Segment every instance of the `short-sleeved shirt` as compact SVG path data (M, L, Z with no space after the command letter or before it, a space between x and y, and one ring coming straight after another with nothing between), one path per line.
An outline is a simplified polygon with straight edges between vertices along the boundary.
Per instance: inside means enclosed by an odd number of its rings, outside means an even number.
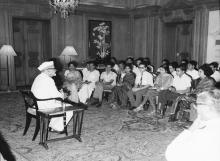
M142 72L144 73L139 72L136 76L135 83L137 85L148 85L153 86L153 75L150 73L146 71Z
M98 70L95 70L91 72L90 70L87 74L88 74L86 77L86 81L88 81L94 83L99 81L99 78L100 74Z
M220 71L216 71L210 76L215 79L216 82L220 82Z
M190 69L189 71L188 69L186 73L191 76L193 80L200 78L199 77L198 71L194 69L190 71Z
M105 81L106 82L110 82L112 79L113 81L111 85L114 86L116 85L116 82L117 74L111 71L112 72L108 73L105 71L104 73L103 71L100 77L100 79Z
M175 87L177 91L180 90L185 90L190 87L191 87L191 79L188 75L184 74L180 77L178 76L176 76L174 77L172 85L173 86Z

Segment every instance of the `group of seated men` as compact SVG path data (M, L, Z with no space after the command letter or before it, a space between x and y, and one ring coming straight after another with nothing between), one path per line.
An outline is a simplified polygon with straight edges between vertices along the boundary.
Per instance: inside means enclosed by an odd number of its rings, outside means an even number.
M123 82L123 78L126 74L125 69L126 64L132 65L132 71L135 76L135 80L131 89L127 90L125 99L130 103L130 107L127 108L136 112L143 110L143 102L144 104L143 98L148 101L154 100L150 104L153 108L149 107L148 109L151 109L150 114L157 115L159 110L164 108L165 104L169 101L173 101L181 95L184 95L190 92L192 84L192 80L198 79L200 74L196 68L197 66L196 61L190 61L184 60L179 64L176 62L169 63L165 58L162 62L162 64L155 73L151 64L149 58L139 58L135 60L131 57L129 57L124 61L117 62L116 58L112 58L107 62L105 64L105 70L100 74L100 70L97 70L95 61L91 61L87 62L87 66L80 72L78 71L76 62L70 62L68 65L68 69L65 73L64 87L70 92L67 96L63 90L58 91L52 78L55 74L56 70L52 61L43 63L38 69L42 72L35 79L31 89L33 93L37 98L65 97L73 102L91 105L96 105L96 107L100 107L102 105L103 93L105 90L112 91ZM212 76L218 83L220 80L220 73L218 70L218 63L214 62L208 65L214 70ZM49 108L61 105L54 102L53 103L49 102L42 102L39 104L39 108L43 107L44 108L48 106ZM59 128L56 125L56 130L63 130L61 123ZM67 115L67 122L72 117ZM51 121L50 125L58 124ZM154 106L156 102L154 101L157 100L158 106ZM165 79L168 83L164 83ZM56 120L54 122L61 122ZM167 81L168 77L170 81ZM119 109L120 107L120 101L119 103Z

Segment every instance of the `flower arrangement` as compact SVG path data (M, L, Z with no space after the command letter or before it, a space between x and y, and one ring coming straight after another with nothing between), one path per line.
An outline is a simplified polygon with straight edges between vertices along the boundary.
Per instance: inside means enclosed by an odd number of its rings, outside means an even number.
M98 25L98 26L93 28L93 31L92 36L94 37L94 41L93 42L96 46L97 50L98 48L97 56L101 58L102 59L103 59L110 54L110 45L111 47L110 43L106 42L106 37L110 35L110 28L109 26L104 23L106 22L103 22Z

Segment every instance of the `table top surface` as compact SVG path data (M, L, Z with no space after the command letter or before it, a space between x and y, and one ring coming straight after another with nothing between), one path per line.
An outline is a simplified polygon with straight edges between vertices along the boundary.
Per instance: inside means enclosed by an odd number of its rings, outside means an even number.
M59 113L70 111L83 111L84 109L77 107L71 106L68 106L64 107L58 107L54 108L42 109L38 110L39 114L42 115L47 115Z

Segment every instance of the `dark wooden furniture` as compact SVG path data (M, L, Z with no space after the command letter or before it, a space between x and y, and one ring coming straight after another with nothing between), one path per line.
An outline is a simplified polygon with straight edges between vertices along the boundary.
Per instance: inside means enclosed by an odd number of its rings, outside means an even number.
M32 139L33 142L35 140L40 128L40 118L37 111L38 111L38 108L36 100L34 96L31 91L20 91L20 92L22 95L24 100L25 106L26 117L26 121L24 130L23 134L24 136L27 132L31 122L32 118L36 119L36 125L34 135Z
M77 107L69 106L65 106L67 107L59 107L51 109L41 110L38 111L40 118L40 142L39 144L43 146L46 149L48 149L48 147L47 143L61 140L74 138L81 142L81 133L82 125L83 121L84 109ZM73 113L72 122L73 120L73 131L72 135L58 138L56 138L48 140L48 129L49 121L52 117L56 116L56 117L63 114L68 111L72 111ZM65 129L67 129L67 126L65 126Z

